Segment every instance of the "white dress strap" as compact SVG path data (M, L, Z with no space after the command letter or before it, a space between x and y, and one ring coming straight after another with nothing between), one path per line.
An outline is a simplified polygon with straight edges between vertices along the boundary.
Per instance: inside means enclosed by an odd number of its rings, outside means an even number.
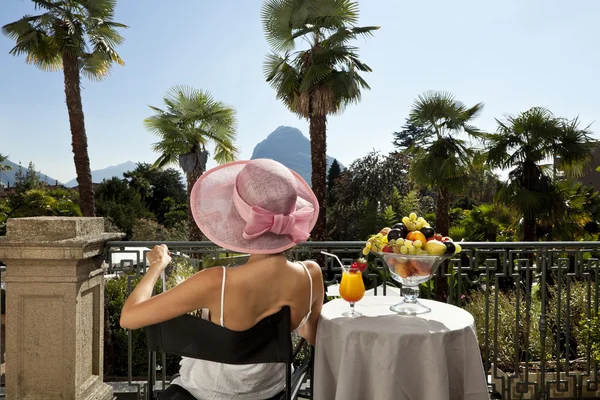
M224 326L224 293L226 277L226 268L224 265L223 268L222 286L221 295L221 304L220 302L221 307L220 320L220 324L223 328Z
M310 316L311 315L313 300L313 284L312 277L306 266L303 262L299 262L299 263L304 269L308 276L310 284L309 309L308 313L306 314L296 329L297 330L301 328L306 322Z

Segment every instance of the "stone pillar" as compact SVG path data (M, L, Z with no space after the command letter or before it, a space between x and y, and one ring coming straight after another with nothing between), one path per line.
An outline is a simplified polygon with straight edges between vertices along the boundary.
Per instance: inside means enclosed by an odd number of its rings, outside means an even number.
M0 258L7 265L6 280L6 392L8 400L50 400L54 399L77 400L112 400L112 388L103 382L104 282L102 265L105 242L121 238L123 234L105 233L103 218L43 217L8 219L7 235L0 239Z

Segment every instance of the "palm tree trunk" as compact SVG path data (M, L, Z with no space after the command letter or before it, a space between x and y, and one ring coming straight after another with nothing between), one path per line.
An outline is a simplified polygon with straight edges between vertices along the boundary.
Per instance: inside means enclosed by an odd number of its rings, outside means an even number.
M326 115L312 115L310 118L309 131L311 146L311 165L312 169L311 178L311 185L319 204L320 211L317 221L312 233L312 238L318 241L323 241L327 240L326 214L326 191L327 187L326 182L327 171L326 150Z
M444 236L448 236L449 226L449 213L450 195L447 189L443 188L438 188L437 194L436 209L436 232L441 234Z
M199 179L203 172L204 171L200 169L196 169L186 175L187 181L188 210L188 241L202 241L204 237L201 231L198 227L193 217L190 200L191 196L191 191L195 183Z
M523 221L523 241L535 241L535 236L536 220L532 218L527 218L526 216Z
M446 188L438 188L436 206L436 232L446 236L448 235L449 225L449 212L450 194ZM446 272L444 267L445 263L439 267L435 280L435 299L439 301L446 301L448 297L448 282L445 274Z
M87 146L87 140L84 121L84 116L81 99L79 61L76 57L65 53L63 56L63 66L66 101L68 110L70 126L72 137L72 146L76 171L80 201L81 210L83 215L87 217L95 217L95 203L93 186Z

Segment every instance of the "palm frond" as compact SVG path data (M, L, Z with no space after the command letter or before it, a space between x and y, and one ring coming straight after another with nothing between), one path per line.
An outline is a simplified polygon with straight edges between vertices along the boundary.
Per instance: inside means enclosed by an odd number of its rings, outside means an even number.
M350 24L352 26L358 23L359 13L359 9L358 2L351 0L310 0L306 2L308 5L310 20L314 25L324 28L332 29L333 28L340 28Z
M210 93L189 86L181 85L170 88L166 94L164 100L167 108L150 107L156 114L144 120L144 124L147 129L159 137L160 141L153 145L154 151L161 153L168 162L177 162L179 155L204 151L209 143L214 143L215 147L213 158L220 163L234 160L238 154L238 150L235 146L237 123L235 110L222 102L215 101Z
M270 47L276 51L290 50L294 48L294 40L292 36L293 24L292 26L293 16L298 12L298 2L291 0L266 0L261 9L261 17L266 37Z
M116 30L120 28L124 28L128 26L112 21L117 0L79 0L65 1L33 0L36 9L42 9L48 11L43 14L32 16L26 16L15 22L6 25L1 29L5 35L15 41L15 46L9 53L16 56L25 55L27 63L31 63L45 71L54 71L62 68L62 56L67 55L80 60L83 75L91 79L98 80L103 78L110 70L112 63L124 65L123 61L114 49L124 41L122 37Z
M339 28L332 34L320 43L324 47L335 47L345 45L347 42L355 39L359 36L369 37L373 36L373 31L377 30L381 27L376 26L360 27L348 27L344 26Z

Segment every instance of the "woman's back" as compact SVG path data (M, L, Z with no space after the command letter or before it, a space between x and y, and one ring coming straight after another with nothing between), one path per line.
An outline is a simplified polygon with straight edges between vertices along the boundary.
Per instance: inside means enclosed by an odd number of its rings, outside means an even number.
M243 266L232 268L213 268L210 280L219 277L215 271L221 270L221 285L211 285L213 294L207 295L211 321L216 324L221 324L228 329L240 331L249 329L265 317L277 313L283 306L290 306L292 331L300 325L309 322L314 303L320 304L323 294L323 286L321 272L318 266L312 262L296 263L288 262L283 256L269 256L254 260ZM182 386L198 399L222 399L231 398L252 400L270 398L283 390L285 382L285 366L281 364L266 364L232 365L188 358L183 358L181 362L180 377L172 383Z
M296 329L304 318L309 312L315 300L323 297L322 277L320 269L314 262L307 261L302 263L287 261L284 256L262 256L242 266L225 269L225 277L223 285L223 268L217 267L211 275L211 279L215 280L215 285L210 294L206 297L208 301L204 307L210 309L210 318L213 323L220 324L223 317L223 326L229 329L240 331L248 329L267 316L274 314L285 306L289 306L291 310L292 331ZM221 295L223 299L223 313L221 309ZM310 272L310 278L306 272Z

